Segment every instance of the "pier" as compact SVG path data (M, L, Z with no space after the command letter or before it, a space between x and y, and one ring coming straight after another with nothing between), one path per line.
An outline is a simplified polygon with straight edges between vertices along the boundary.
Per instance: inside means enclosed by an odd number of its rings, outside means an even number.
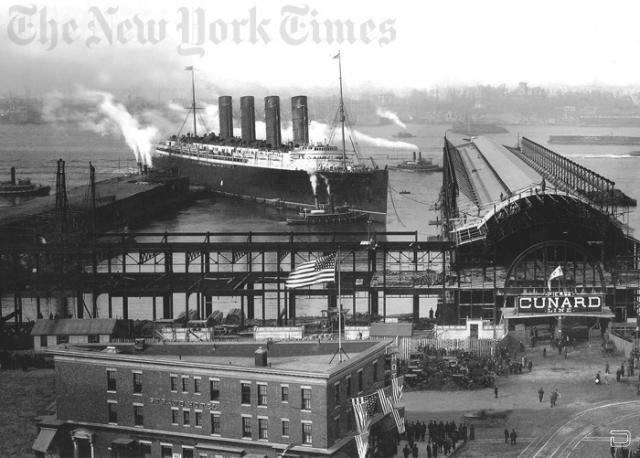
M108 233L76 228L78 236L70 229L65 236L43 243L32 237L15 242L6 237L0 245L0 290L5 312L0 321L23 322L22 301L35 298L38 317L46 314L39 299L52 298L61 305L59 314L79 318L144 317L151 320L173 320L180 316L207 319L223 299L232 300L240 310L241 324L290 324L303 319L302 302L313 302L326 312L337 309L339 295L344 309L348 310L347 322L362 324L399 315L395 305L401 300L411 302L409 318L414 324L425 318L444 324L465 324L470 318L496 325L502 320L504 309L513 309L518 297L540 297L549 295L598 296L605 310L600 316L622 321L638 316L640 280L640 244L620 218L626 197L610 180L524 137L517 146L503 146L481 137L445 141L443 152L443 181L439 203L441 236L421 241L417 232L346 232ZM290 290L284 288L287 277L299 264L333 252L340 253L340 292L335 284ZM564 275L551 284L550 275L560 266ZM6 313L8 300L12 312Z

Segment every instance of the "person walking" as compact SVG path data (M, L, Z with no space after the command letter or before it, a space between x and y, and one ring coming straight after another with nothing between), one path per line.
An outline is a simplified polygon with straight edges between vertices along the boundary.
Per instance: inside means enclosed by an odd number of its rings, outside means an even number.
M497 386L494 386L494 393L496 400L498 397L499 390Z
M409 448L408 444L405 444L404 448L403 446L403 454L404 458L408 458L411 452Z
M540 387L539 391L538 389L539 402L541 403L543 401L544 391L542 387Z
M568 348L566 345L564 348L564 358L567 359L568 353Z
M418 447L416 443L414 442L412 449L412 457L414 458L418 458Z
M507 428L506 429L505 427L504 432L505 443L508 443L509 441L509 432Z
M515 430L516 429L512 429L511 434L510 432L511 445L516 445L517 434Z
M529 360L528 363L528 369L530 373L532 370L532 368L533 364L531 360Z
M427 458L431 458L432 457L431 444L432 443L427 443L426 450L426 454Z

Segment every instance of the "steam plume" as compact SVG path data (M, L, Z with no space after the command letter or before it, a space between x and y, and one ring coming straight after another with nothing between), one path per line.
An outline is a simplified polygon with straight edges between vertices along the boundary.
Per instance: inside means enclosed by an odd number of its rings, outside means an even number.
M406 129L407 127L399 118L397 114L389 110L381 109L383 108L378 107L376 110L376 115L383 118L388 119L394 122L395 124L403 129Z

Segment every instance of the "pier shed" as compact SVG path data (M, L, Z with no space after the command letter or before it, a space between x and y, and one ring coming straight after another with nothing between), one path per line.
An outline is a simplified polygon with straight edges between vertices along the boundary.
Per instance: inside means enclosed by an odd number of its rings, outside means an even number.
M56 345L73 344L99 343L103 344L111 342L112 338L123 338L128 336L128 329L127 322L122 320L101 318L103 319L44 319L36 321L31 332L35 351L44 351L47 347L51 347Z

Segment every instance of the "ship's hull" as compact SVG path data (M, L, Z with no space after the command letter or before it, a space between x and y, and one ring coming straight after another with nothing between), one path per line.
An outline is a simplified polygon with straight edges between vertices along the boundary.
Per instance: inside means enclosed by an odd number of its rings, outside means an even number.
M332 198L334 203L340 205L347 204L351 209L369 212L372 220L383 222L386 216L387 204L388 170L384 169L366 170L347 172L333 171L317 173L314 178L305 171L246 166L233 164L206 163L173 154L174 155L156 155L153 159L154 168L177 173L182 176L187 176L193 184L204 186L213 191L235 196L271 200L311 206L316 204L316 196L319 203L328 203Z

